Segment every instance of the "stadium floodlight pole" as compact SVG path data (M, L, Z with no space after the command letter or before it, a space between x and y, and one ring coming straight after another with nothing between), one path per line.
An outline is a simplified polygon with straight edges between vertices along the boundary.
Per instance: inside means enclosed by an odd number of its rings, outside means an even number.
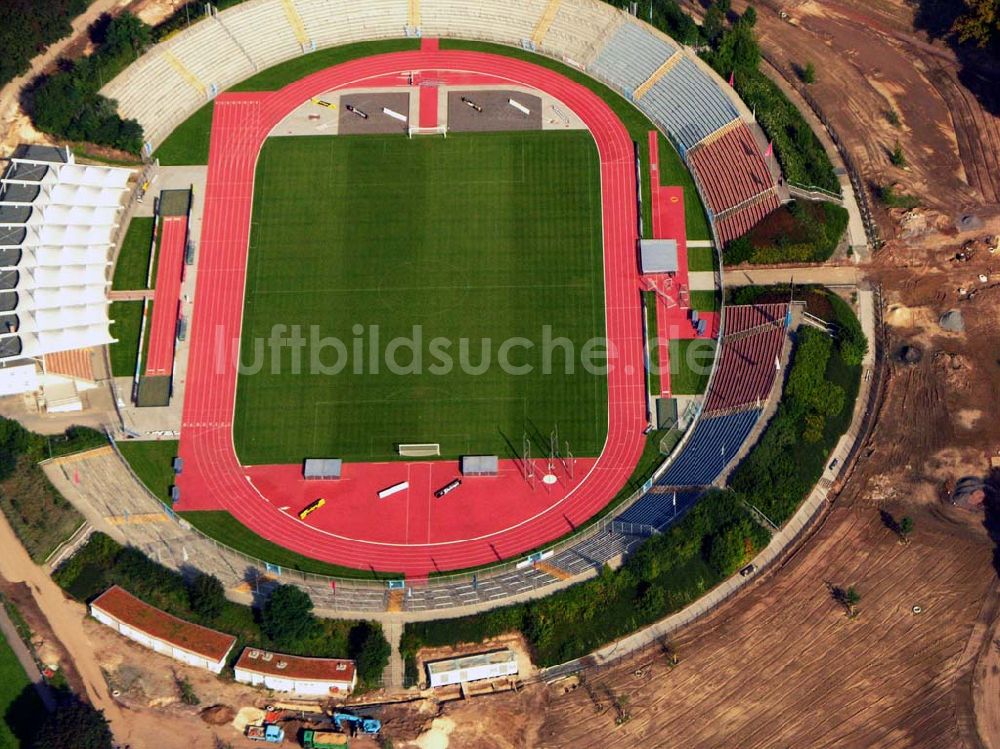
M531 489L534 490L534 469L531 457L531 444L526 432L524 432L522 446L522 458L524 462L525 478Z

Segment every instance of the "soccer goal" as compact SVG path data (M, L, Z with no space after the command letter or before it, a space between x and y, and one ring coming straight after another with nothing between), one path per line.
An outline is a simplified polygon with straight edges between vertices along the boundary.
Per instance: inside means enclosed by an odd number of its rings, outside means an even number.
M400 443L397 448L400 456L411 457L421 457L440 456L440 443Z
M447 125L439 125L437 126L430 127L408 126L408 136L411 138L417 135L440 135L447 138Z

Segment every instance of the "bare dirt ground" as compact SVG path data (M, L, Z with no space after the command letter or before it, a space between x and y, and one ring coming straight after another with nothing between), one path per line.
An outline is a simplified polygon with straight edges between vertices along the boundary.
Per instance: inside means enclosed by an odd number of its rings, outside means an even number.
M975 208L995 214L1000 197L1000 120L989 113L970 91L959 83L960 64L945 42L931 42L925 33L913 30L914 5L897 0L860 1L766 0L758 5L757 31L768 58L787 76L795 78L794 68L813 61L817 71L816 82L808 87L840 134L868 181L881 184L899 182L904 193L920 195L926 206L949 213ZM905 168L893 166L888 157L898 139L909 162ZM899 117L899 125L890 122L890 110ZM746 4L737 2L733 9L741 12Z

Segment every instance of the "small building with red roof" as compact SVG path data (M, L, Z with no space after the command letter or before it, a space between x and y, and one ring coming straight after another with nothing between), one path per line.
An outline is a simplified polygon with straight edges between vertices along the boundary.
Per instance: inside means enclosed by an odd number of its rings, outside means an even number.
M355 661L345 659L305 657L281 654L249 647L244 649L234 668L235 681L256 686L261 685L274 691L315 696L352 692L357 682Z
M217 674L221 672L236 641L236 637L183 620L146 603L116 585L108 589L90 603L90 613L94 618L132 640L156 652L190 665L207 669Z

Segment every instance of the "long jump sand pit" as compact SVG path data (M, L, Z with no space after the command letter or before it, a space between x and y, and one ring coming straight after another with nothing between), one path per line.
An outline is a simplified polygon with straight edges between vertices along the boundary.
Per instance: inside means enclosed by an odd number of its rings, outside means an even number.
M347 94L339 96L339 105L338 134L381 134L406 133L409 125L383 112L384 107L409 118L410 95L407 90L402 92L386 92ZM368 115L366 119L348 110L349 105Z
M505 90L479 90L456 90L448 91L448 129L458 132L480 132L526 130L542 130L542 98L521 91ZM512 99L530 111L526 114L511 104ZM463 97L481 108L481 112L464 102Z

